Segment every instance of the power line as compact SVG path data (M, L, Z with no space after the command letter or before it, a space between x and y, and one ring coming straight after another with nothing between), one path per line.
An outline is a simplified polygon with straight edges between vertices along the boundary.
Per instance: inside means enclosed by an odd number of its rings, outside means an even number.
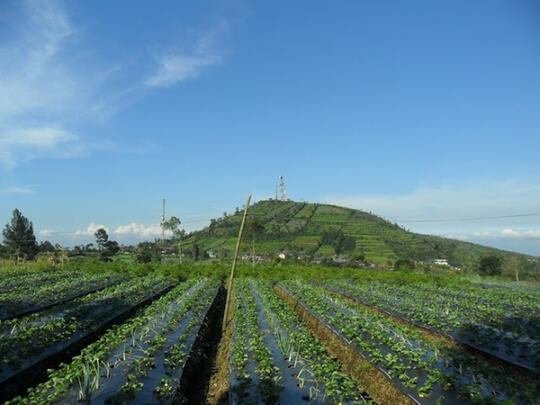
M534 212L530 213L525 213L508 215L477 217L451 218L425 219L394 219L393 222L406 223L430 223L453 222L475 221L501 219L525 217L539 216L540 212ZM46 232L40 231L39 233L41 237L59 235L93 236L93 234L82 231L61 231L47 230ZM209 221L208 216L187 216L182 222L182 224L194 224ZM272 218L271 213L265 214L251 213L250 216L264 218ZM317 221L323 223L333 222L331 221ZM298 218L302 220L306 218Z
M501 219L508 218L527 217L536 216L540 215L540 212L535 212L533 213L529 213L508 215L481 217L456 218L450 219L451 218L441 219L432 219L396 220L398 222L405 222L409 223L414 222L414 223L427 222L460 222L465 221L486 220Z

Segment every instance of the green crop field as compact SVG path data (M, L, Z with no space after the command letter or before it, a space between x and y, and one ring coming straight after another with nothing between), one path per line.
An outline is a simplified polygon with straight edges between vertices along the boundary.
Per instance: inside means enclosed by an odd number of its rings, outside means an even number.
M56 266L7 266L0 270L0 401L10 404L84 404L265 403L486 404L534 404L540 396L538 377L540 370L540 289L536 284L506 282L441 274L290 265L239 265L233 283L228 283L229 266L216 264L127 264L121 261L105 263L89 262ZM319 243L310 237L297 237L290 243L305 244ZM229 312L224 314L228 286ZM319 250L328 251L330 247L323 245Z

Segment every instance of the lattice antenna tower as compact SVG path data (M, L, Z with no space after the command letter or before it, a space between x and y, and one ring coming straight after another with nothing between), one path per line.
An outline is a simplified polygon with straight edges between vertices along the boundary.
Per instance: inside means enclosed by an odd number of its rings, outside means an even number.
M280 186L279 184L280 192L280 200L283 201L288 201L288 199L286 193L286 187L284 182L284 178L281 174L280 179Z
M162 210L161 220L162 234L162 241L166 240L165 239L164 235L165 229L164 224L165 226L165 208L166 200L167 199L163 198L162 203L163 203Z

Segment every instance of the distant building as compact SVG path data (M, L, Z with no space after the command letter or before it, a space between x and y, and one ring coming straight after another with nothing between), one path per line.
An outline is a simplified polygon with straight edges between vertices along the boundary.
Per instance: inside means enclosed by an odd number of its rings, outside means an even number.
M450 264L449 264L447 259L435 259L434 262L434 264L439 265L450 266Z

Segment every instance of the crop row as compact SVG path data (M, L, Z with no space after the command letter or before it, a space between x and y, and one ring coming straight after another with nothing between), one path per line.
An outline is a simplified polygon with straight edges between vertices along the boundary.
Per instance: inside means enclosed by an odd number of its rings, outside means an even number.
M433 404L439 401L450 404L469 403L501 403L505 401L514 400L519 403L532 403L538 396L538 388L533 385L527 385L513 377L505 374L503 370L488 368L476 357L430 341L424 338L418 330L403 324L397 324L385 316L376 313L335 294L331 294L324 289L295 282L283 282L283 287L322 322L330 327L365 358L388 376L389 381L417 402L423 404Z
M474 321L488 325L506 332L529 336L539 332L538 325L540 318L538 311L540 304L540 295L535 291L489 288L471 285L457 286L446 286L442 287L433 283L424 283L414 286L408 285L386 284L392 291L405 296L417 293L421 299L424 295L433 297L439 306L446 306L464 312L471 312ZM527 326L537 326L530 330ZM382 282L377 286L386 286Z
M277 403L283 386L279 382L283 377L280 369L274 365L274 359L271 351L264 341L264 333L259 327L257 306L248 290L246 282L239 281L235 284L234 295L234 313L233 340L231 356L231 365L232 369L231 380L232 403Z
M490 288L489 286L476 284L455 284L442 286L437 283L425 282L416 287L429 291L436 292L437 294L461 298L474 299L492 306L498 306L503 307L508 310L515 311L522 315L524 311L531 314L535 312L535 306L537 306L540 300L540 291L525 287L518 287L510 288L504 287Z
M29 287L37 284L41 286L63 280L67 278L73 279L84 276L84 273L65 269L57 269L44 271L30 270L4 271L0 269L1 278L0 279L0 294L14 291L18 289Z
M40 404L90 402L94 404L115 403L171 403L173 399L189 353L208 310L216 295L219 284L218 281L198 278L182 283L144 309L135 316L121 325L112 328L98 340L84 348L80 355L75 356L69 364L65 364L56 370L50 370L48 381L29 390L26 396L13 399L8 404Z
M415 286L373 282L369 284L354 284L347 281L330 281L323 284L328 288L412 322L420 326L434 330L461 342L468 344L502 359L535 371L540 373L540 343L538 339L540 330L540 317L537 312L533 313L533 307L538 308L540 301L514 299L512 303L501 297L499 292L484 291L476 287L473 291L464 289L461 293L447 287L436 287L425 285Z
M170 287L171 281L149 276L144 278L134 279L99 291L54 307L48 310L0 323L0 382L3 382L40 361L63 350L72 344L93 332L138 304Z
M116 274L103 275L101 274L83 274L77 273L73 276L67 275L61 278L46 281L30 279L31 281L9 291L0 294L0 320L4 320L25 315L69 300L120 282L126 280L126 277Z
M301 403L308 400L318 403L366 402L357 383L341 370L340 364L329 355L321 342L313 336L307 327L284 301L278 297L268 285L260 281L240 279L236 281L234 298L235 302L234 328L231 361L231 403Z

